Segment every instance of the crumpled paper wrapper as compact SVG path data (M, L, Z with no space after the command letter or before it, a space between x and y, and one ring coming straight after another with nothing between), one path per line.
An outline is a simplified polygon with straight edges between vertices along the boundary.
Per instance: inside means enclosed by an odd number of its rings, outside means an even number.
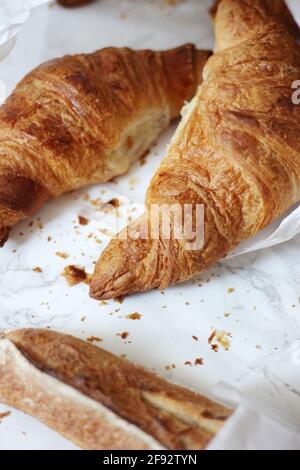
M29 54L25 44L21 43L18 54L13 54L9 66L4 68L0 78L6 86L2 91L8 93L25 74L38 64L53 57L70 53L87 52L109 45L161 49L172 47L185 42L193 42L203 48L213 47L213 33L206 14L210 1L189 0L179 1L177 6L172 8L163 0L124 0L120 11L120 0L102 0L94 4L74 10L66 10L56 5L44 6L34 12L36 28L27 37L36 38L36 50ZM282 391L288 383L287 392L296 391L300 386L298 375L293 373L293 369L286 368L285 354L289 359L292 351L286 350L271 370L280 370L280 378L285 377L286 383L275 383L277 379L272 376L262 382L260 377L260 389L256 387L256 375L260 373L253 367L252 372L245 372L245 378L234 385L224 382L215 387L215 396L239 408L210 446L211 449L278 448L278 441L281 448L300 448L299 435L300 412L294 411L299 409L299 397L294 392L295 402L289 397L289 407L283 406L282 401L274 399L272 385ZM24 25L33 9L49 2L45 0L2 0L0 7L0 60L4 59L12 50ZM130 195L130 207L135 209L135 216L142 212L145 189L164 149L175 129L175 124L163 137L148 157L154 161L137 171L139 177L144 182L140 186L136 184L135 175L121 178L116 192L113 182L102 186L107 191L106 200L117 196L126 203L126 196ZM300 206L298 205L252 239L244 242L227 256L229 258L274 246L292 239L300 232ZM61 214L69 204L71 209L89 218L94 227L107 230L113 223L109 215L104 217L91 207L89 201L80 198L85 192L79 192L75 199L50 204L46 212L52 216L58 208L59 214L57 218L59 228L65 224L65 238L67 243L68 216L62 219ZM24 267L15 266L12 260L12 279L9 273L2 282L9 286L14 282L14 288L18 293L18 283L24 283L24 276L13 274L22 271L28 275ZM300 7L297 0L288 0L295 14L300 19ZM60 325L58 317L54 316L50 326L55 328ZM42 248L36 242L37 258L42 257ZM165 15L154 13L153 4L163 11ZM99 192L96 188L90 188L90 199ZM147 23L138 24L142 14L147 16ZM112 233L107 233L103 244L108 243ZM115 16L119 15L125 21L116 23ZM94 259L101 253L94 251ZM125 223L121 216L119 224ZM33 247L28 247L28 252L32 252ZM147 302L151 302L150 293ZM78 292L77 301L81 298ZM71 332L76 329L72 325Z

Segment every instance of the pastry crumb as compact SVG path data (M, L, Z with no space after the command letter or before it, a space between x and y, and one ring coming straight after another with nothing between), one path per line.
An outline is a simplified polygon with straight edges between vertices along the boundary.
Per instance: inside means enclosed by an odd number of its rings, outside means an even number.
M208 343L210 344L212 349L217 353L219 349L219 345L222 346L225 351L228 351L230 347L231 343L230 339L231 335L232 334L223 330L219 330L213 329L213 330L208 339Z
M118 336L122 338L124 340L128 338L129 334L129 332L123 332L121 333L117 333L116 336Z
M78 216L78 221L80 225L85 226L89 224L89 219L86 218L86 217L79 215Z
M196 358L194 362L195 366L199 366L204 364L204 362L203 358Z
M38 266L37 265L34 269L33 267L33 271L37 273L42 273L42 269Z
M91 276L87 273L86 274L85 268L73 265L70 265L65 267L63 272L62 274L65 278L69 286L71 286L71 287L83 282L87 284L89 284Z
M103 339L96 336L89 336L87 339L87 341L92 343L97 342L102 342L103 340Z
M142 315L137 312L136 312L126 315L126 318L132 320L140 320L142 317ZM119 310L118 308L117 310Z
M56 255L57 256L63 258L61 259L66 259L70 256L69 254L64 252L59 252L59 251L55 253Z
M1 412L0 415L0 424L2 420L3 419L9 417L11 414L11 412L9 411L5 411L7 412Z

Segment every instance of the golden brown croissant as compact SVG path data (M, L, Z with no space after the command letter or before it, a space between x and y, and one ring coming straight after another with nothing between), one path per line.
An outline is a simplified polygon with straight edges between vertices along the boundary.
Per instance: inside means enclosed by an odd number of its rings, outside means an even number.
M162 130L166 128L172 119L178 116L183 103L193 97L202 78L202 69L210 53L206 51L198 51L190 44L168 51L158 52L108 48L86 55L69 56L43 64L25 77L0 109L0 246L8 236L9 227L30 216L48 199L88 184L107 181L127 171L131 163L143 155Z
M204 449L215 435L219 432L233 411L190 390L171 383L138 365L132 363L105 350L71 336L48 330L32 329L10 331L0 339L0 401L18 408L43 422L84 449L124 450L167 449L197 450Z
M197 250L186 250L186 241L175 237L175 223L171 227L171 238L147 239L113 239L98 261L91 285L91 295L96 298L106 299L153 288L163 289L170 285L186 280L203 271L223 257L242 240L251 237L282 214L300 198L300 107L292 103L292 83L300 78L300 47L282 23L271 15L264 0L221 0L215 19L217 48L220 52L210 58L204 70L204 80L196 96L186 111L184 118L172 141L167 154L152 180L146 199L147 213L142 217L152 225L150 210L153 204L191 204L195 213L196 204L204 204L204 248ZM142 219L130 226L143 233Z

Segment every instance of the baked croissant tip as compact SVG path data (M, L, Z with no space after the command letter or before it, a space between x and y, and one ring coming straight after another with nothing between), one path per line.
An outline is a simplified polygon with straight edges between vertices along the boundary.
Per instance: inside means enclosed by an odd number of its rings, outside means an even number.
M8 227L0 227L0 247L3 247L8 239L10 231L10 228Z

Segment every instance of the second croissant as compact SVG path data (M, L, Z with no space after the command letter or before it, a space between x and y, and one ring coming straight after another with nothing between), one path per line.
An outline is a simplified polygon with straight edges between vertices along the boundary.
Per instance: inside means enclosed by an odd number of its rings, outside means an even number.
M47 200L89 184L106 181L126 172L131 164L144 154L159 135L179 113L183 103L193 97L202 78L202 69L210 54L206 51L198 51L190 44L165 52L135 51L126 48L106 48L91 54L68 56L45 63L26 76L0 109L0 246L4 244L13 225L29 217Z

